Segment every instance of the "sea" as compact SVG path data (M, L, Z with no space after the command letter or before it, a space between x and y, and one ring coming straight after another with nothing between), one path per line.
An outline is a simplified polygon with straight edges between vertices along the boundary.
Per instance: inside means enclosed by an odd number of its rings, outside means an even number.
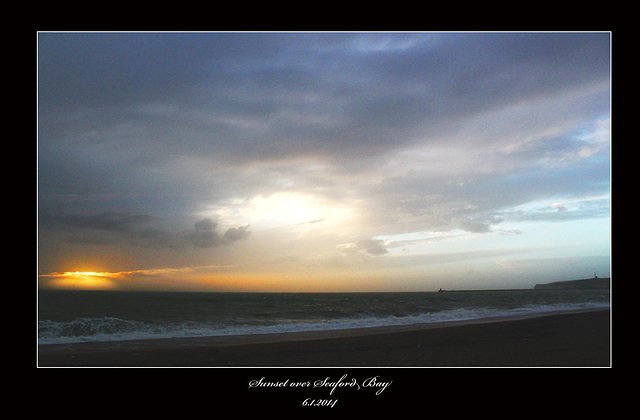
M610 308L610 290L547 290L519 289L468 291L374 293L247 293L132 291L81 291L39 290L38 295L38 345L72 343L256 334L327 330L456 321L550 313L551 312Z

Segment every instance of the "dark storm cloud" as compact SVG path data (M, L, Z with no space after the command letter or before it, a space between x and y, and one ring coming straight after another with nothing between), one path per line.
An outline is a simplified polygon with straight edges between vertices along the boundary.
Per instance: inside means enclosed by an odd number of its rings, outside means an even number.
M116 232L125 232L135 230L137 225L149 222L157 219L151 216L142 214L130 214L115 212L107 212L96 215L88 216L75 215L59 217L57 221L58 224L80 229L92 229Z
M155 217L143 214L133 214L117 212L108 212L92 215L54 215L46 212L40 214L40 224L42 228L51 231L59 230L65 232L67 241L72 243L91 244L106 244L127 243L132 245L152 248L183 249L190 247L205 248L212 248L230 244L236 241L250 237L249 226L229 228L224 233L218 232L218 224L210 219L204 219L195 223L193 230L186 230L172 231L148 225L159 220Z
M335 156L335 148L367 154L379 153L414 139L417 129L422 135L436 132L459 118L527 97L608 78L608 34L113 34L42 34L40 41L40 101L45 110L72 109L87 113L100 108L99 119L88 129L109 131L106 124L126 121L146 127L137 136L152 137L159 156L164 152L182 154L225 153L248 160L293 153L322 153ZM164 103L164 113L143 112L135 106ZM66 133L71 127L60 127Z
M250 233L248 230L249 226L234 228L230 228L223 234L218 233L217 229L217 223L209 219L204 219L194 224L195 230L184 234L184 236L191 244L200 248L209 248L223 245L227 245L238 240L249 238Z
M133 105L183 94L204 77L222 77L224 73L215 64L221 60L233 60L242 55L258 58L268 51L268 38L255 44L249 35L181 33L40 33L39 38L39 98L41 103L48 106L76 108L91 107L105 107L113 105Z
M53 206L70 215L85 211L98 217L68 220L65 227L86 232L104 232L142 244L207 247L230 243L249 234L247 228L231 228L224 232L204 220L189 230L153 228L160 220L135 219L154 207L160 219L171 213L185 221L205 205L229 199L267 195L285 188L314 191L340 198L348 189L362 195L378 221L414 229L433 227L485 232L498 221L491 216L504 208L549 195L579 194L607 190L608 168L605 145L594 155L570 166L570 156L586 155L585 148L598 146L575 138L576 127L588 127L591 121L608 117L609 33L482 33L284 34L280 33L130 34L40 34L39 38L39 195L41 207ZM322 162L326 169L317 170L296 160L311 157ZM386 248L374 246L362 250L380 256Z

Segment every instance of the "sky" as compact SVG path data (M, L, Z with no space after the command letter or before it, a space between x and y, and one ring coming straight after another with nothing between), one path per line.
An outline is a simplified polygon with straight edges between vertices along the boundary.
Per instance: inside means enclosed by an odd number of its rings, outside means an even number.
M304 32L176 33L39 33L37 37L38 138L37 142L38 250L38 287L76 289L271 292L426 291L442 289L530 288L539 283L610 275L610 108L611 33Z

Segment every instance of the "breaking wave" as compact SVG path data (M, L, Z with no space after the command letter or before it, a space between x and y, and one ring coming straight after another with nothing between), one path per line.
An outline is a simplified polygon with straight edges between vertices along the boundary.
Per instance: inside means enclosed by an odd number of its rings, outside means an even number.
M146 321L132 320L113 317L78 318L70 321L58 321L44 320L38 322L38 344L55 344L85 342L116 341L164 338L199 337L208 336L262 334L373 327L470 320L498 317L504 317L578 310L605 309L610 307L610 303L596 302L526 305L510 309L500 309L483 307L451 309L403 316L386 315L380 316L370 313L349 317L329 319L324 318L300 320L288 319L247 322L236 322L186 321L182 322L168 321Z

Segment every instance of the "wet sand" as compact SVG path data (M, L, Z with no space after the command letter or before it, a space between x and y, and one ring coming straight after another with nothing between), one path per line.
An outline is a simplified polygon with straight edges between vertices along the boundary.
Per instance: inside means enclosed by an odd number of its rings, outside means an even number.
M197 338L147 340L122 342L46 345L38 347L38 367L303 367L587 367L611 367L610 310L598 310L531 317L416 325L298 333Z

